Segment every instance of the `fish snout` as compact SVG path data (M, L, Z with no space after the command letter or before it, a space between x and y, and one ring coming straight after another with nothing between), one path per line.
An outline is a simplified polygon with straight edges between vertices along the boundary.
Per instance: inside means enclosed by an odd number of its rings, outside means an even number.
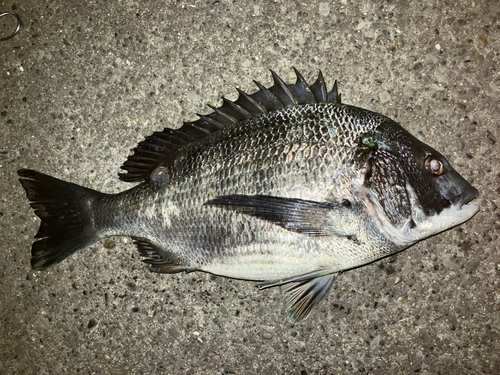
M459 209L463 207L462 206L466 204L475 198L479 195L479 191L474 187L470 186L461 193L451 198L450 201L453 205Z

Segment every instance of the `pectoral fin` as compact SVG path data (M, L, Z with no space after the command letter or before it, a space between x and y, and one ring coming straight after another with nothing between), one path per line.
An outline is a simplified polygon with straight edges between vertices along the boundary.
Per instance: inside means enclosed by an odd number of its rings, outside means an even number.
M326 202L320 202L291 198L260 195L246 196L248 195L228 195L215 198L206 202L205 205L214 206L218 206L262 219L278 225L288 230L311 236L354 236L355 232L351 226L351 219L352 215L350 203L346 201L345 203L337 204Z
M318 305L325 296L337 274L337 273L310 279L282 284L280 288L285 298L286 309L290 317L291 322L295 323L304 319L308 316L314 306Z

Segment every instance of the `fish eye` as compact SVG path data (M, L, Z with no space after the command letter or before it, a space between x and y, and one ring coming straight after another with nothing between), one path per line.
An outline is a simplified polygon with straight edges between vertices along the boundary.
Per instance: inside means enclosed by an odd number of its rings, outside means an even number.
M442 174L444 169L443 163L439 160L433 157L434 156L428 156L425 161L425 165L426 169L430 171L433 174L438 176Z

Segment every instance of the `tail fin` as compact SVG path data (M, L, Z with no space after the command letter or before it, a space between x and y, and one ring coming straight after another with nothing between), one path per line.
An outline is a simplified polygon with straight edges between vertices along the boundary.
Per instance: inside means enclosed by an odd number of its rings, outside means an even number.
M107 195L72 183L60 180L33 170L21 169L18 173L20 182L25 190L31 206L35 210L35 214L42 220L38 232L35 236L38 240L33 243L31 265L34 270L43 270L60 262L74 253L94 243L100 239L99 235L93 224L93 215L91 204L96 200Z

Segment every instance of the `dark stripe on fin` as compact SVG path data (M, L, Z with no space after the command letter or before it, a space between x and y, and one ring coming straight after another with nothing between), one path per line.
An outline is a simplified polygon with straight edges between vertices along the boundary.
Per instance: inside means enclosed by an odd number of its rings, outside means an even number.
M166 273L170 274L185 271L187 271L187 268L177 263L175 259L167 259L161 256L164 252L160 249L148 241L142 239L134 238L134 244L136 245L141 256L146 257L146 259L141 260L150 266L149 269L151 272L162 273Z
M331 92L328 92L321 71L313 85L309 85L297 70L293 68L297 77L296 83L287 85L275 72L271 71L274 83L272 87L266 88L254 80L259 90L252 94L247 94L238 89L239 97L233 102L223 97L223 104L219 107L209 106L214 112L207 115L199 115L199 119L193 122L185 122L181 128L174 130L166 128L162 131L154 133L138 144L133 153L121 167L126 172L118 174L121 180L128 182L137 182L149 180L151 174L158 166L169 163L173 157L183 145L196 141L220 129L251 118L260 116L267 112L277 110L289 106L328 102L337 104L341 103L336 81Z
M25 190L31 206L36 214L41 220L40 228L35 236L38 240L33 243L31 264L34 270L43 270L60 262L79 250L89 246L100 239L99 235L93 225L91 205L93 201L103 198L107 195L78 185L60 180L33 170L21 169L17 173L21 177L19 180Z
M341 220L349 215L350 205L347 201L345 204L335 204L327 202L318 202L292 198L257 195L250 196L242 195L228 195L226 196L220 196L206 202L205 205L210 206L218 206L262 219L271 222L291 231L311 236L355 236L353 231L346 232L347 227L342 224Z
M296 282L291 282L281 285L280 288L284 296L286 309L292 323L295 323L305 319L310 313L313 307L319 304L324 298L337 274L336 273Z

